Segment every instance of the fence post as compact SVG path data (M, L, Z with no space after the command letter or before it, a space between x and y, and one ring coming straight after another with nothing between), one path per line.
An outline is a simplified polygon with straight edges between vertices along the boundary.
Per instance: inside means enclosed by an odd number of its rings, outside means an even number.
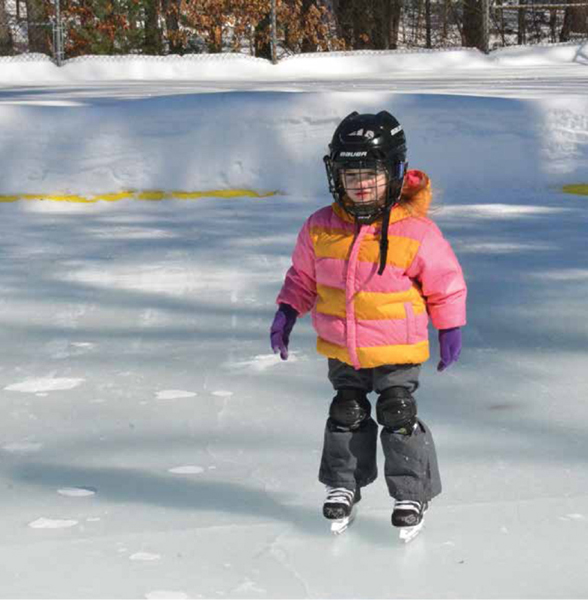
M55 0L55 14L53 26L53 37L55 60L58 67L62 66L63 58L63 29L61 21L60 0Z
M490 18L490 0L481 0L482 16L482 50L485 54L489 54L489 40Z
M277 34L276 11L276 0L271 0L271 6L270 29L270 35L271 59L273 64L277 64Z

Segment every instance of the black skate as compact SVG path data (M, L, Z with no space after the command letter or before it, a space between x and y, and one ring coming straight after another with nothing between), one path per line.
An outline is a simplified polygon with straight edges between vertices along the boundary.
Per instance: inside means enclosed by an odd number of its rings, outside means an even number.
M327 485L327 497L323 506L323 513L324 517L332 521L331 526L331 532L337 535L343 533L354 520L356 512L356 504L360 501L361 497L359 487L355 491L340 487L335 488Z
M424 517L428 507L428 502L423 503L416 501L402 500L404 501L396 501L392 515L392 525L399 528L401 541L408 543L418 535L424 525Z

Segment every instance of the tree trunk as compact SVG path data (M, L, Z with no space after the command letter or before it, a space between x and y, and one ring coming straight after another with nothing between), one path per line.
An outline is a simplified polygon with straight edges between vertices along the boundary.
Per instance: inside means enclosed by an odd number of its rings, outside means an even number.
M387 22L386 16L387 16L389 0L374 0L372 9L373 11L371 39L372 43L374 49L384 50L389 48L389 40Z
M413 38L412 42L414 46L420 46L419 42L421 38L421 25L423 14L423 0L417 0L417 12L415 22L414 20Z
M522 45L526 43L526 9L518 9L518 30L517 41L518 45ZM519 0L519 4L523 5L527 4L526 0Z
M432 47L432 34L431 11L431 0L425 0L425 15L426 37L426 48L431 49Z
M5 56L14 54L13 40L8 20L8 15L6 9L4 0L0 0L0 55Z
M398 43L400 24L403 2L403 0L389 0L388 7L388 12L386 20L388 27L388 37L389 43L388 47L391 49L397 49Z
M161 6L165 21L166 29L166 37L168 44L170 54L183 54L183 49L182 44L178 38L179 28L180 0L162 0Z
M374 37L375 33L374 20L374 0L354 0L352 3L352 14L354 29L354 33L355 43L354 48L359 49L374 49Z
M464 0L463 9L463 31L464 45L467 47L482 47L482 12L480 0Z
M162 34L159 23L160 10L159 0L145 0L145 34L143 47L143 51L145 54L156 55L162 55Z
M586 6L579 6L577 7L569 7L565 9L563 24L560 36L560 41L563 42L569 41L572 33L580 33L584 34L588 32L588 11ZM580 3L584 0L570 0L570 3Z
M572 31L577 33L588 34L588 6L579 6L579 7L571 9L574 14L573 24L572 27Z
M356 26L354 20L354 6L357 0L338 0L332 4L337 24L338 35L342 38L349 49L355 49L357 44L356 35Z
M271 14L269 13L260 21L259 21L255 28L254 35L255 56L269 60L272 60L272 55L270 37L270 30Z
M449 5L450 0L443 0L442 25L441 41L442 45L446 45L447 41L448 34L449 18L449 8L448 3Z
M498 26L500 33L501 38L502 46L506 46L505 27L505 23L504 10L499 10L495 13L499 21L499 25ZM496 0L497 6L503 6L503 0Z
M556 30L557 26L557 10L550 10L550 22L549 20L550 27L550 43L556 43L557 39L557 34Z
M47 12L43 0L26 0L28 31L28 51L32 53L40 53L48 55L52 55L51 44L51 37L52 31Z

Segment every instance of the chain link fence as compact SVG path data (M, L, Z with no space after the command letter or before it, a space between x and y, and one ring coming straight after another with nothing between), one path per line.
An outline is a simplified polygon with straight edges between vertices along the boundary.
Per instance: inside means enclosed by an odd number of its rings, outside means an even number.
M534 44L548 44L588 40L588 0L549 2L541 0L386 0L0 0L0 56L43 54L49 56L59 65L65 59L86 55L150 55L228 53L240 53L277 61L285 57L302 53L348 50L393 50L427 48L433 49L474 47L486 52L506 46Z
M520 2L513 5L503 4L498 2L493 5L490 13L492 21L493 43L495 47L539 43L554 43L588 39L588 4L572 3L551 4L543 2L533 3Z

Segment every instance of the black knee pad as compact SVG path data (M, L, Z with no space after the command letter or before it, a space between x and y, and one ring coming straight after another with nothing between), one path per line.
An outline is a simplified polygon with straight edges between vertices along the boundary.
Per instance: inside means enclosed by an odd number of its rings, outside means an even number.
M348 388L338 390L331 404L329 414L330 420L332 424L340 428L351 430L356 429L365 421L370 418L371 410L371 406L367 398L366 393L358 389Z
M397 433L411 434L416 423L417 409L416 401L409 391L403 387L392 387L386 389L381 393L376 406L377 421L389 431Z

